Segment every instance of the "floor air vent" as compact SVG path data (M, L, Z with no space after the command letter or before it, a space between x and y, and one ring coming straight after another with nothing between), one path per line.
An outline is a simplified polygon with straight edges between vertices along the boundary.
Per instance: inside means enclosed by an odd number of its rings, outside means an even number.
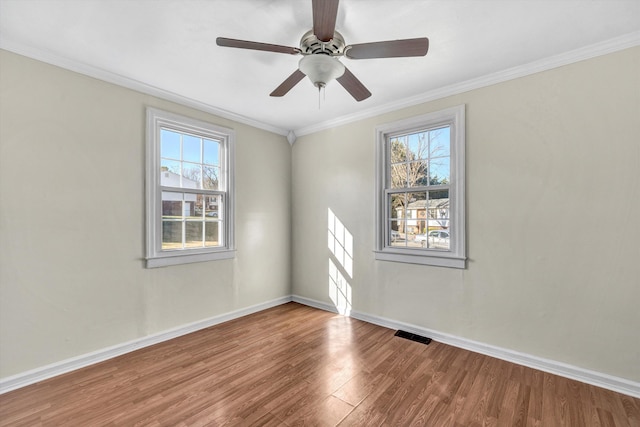
M406 331L405 331L400 330L396 331L395 336L396 336L414 341L425 344L427 344L427 345L432 341L431 338L426 337L411 333Z

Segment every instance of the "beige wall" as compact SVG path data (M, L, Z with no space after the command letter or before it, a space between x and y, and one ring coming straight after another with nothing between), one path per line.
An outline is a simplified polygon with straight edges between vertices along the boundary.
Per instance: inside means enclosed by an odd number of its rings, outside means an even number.
M293 278L293 294L329 303L329 252L327 246L327 209L331 209L354 237L354 274L349 280L354 310L620 377L640 382L640 245L640 47L611 54L298 138L293 148ZM466 103L468 269L462 270L374 261L374 131L375 125Z
M292 150L283 137L2 51L0 65L0 377L4 377L193 322L292 294L328 303L327 209L331 209L354 237L353 306L354 310L640 382L640 342L638 338L640 287L640 171L640 48L635 48L298 138ZM467 189L468 269L460 270L375 261L373 257L374 127L379 124L464 103L467 108ZM237 258L230 260L154 269L144 269L144 108L148 105L233 128L237 136L236 174Z
M285 137L220 118L0 50L0 377L5 377L231 311L290 295L290 179L291 149ZM154 269L144 269L144 198L145 106L151 106L236 129L236 237L237 255L236 259Z

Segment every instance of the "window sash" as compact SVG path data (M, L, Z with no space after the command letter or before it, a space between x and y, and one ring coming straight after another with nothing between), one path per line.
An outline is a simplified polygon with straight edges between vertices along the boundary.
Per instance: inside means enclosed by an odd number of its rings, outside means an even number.
M190 194L202 195L202 193L171 191L172 194L180 194L181 198L180 202L179 215L166 215L164 211L164 202L178 202L178 200L167 200L162 197L160 202L163 204L160 214L160 220L162 237L159 240L159 252L178 251L185 251L199 249L203 249L224 248L226 239L225 232L225 224L227 220L225 216L224 209L226 202L226 193L219 192L214 196L219 197L217 205L221 207L216 216L208 217L204 206L205 200L202 201L203 205L201 215L186 215L185 195ZM189 243L187 228L196 224L202 226L200 244L195 245L195 239L189 247ZM166 235L176 234L164 229L170 223L179 223L181 228L180 241L169 241L165 240ZM207 245L207 234L208 228L213 224L217 224L215 234L217 237L215 245L211 244Z
M401 221L404 222L411 221L418 224L419 234L423 234L431 231L430 224L446 221L449 228L447 228L450 234L450 241L449 248L432 248L428 246L411 248L412 250L446 252L455 252L455 239L451 237L455 236L456 230L450 227L451 221L451 209L452 191L450 185L439 185L428 187L420 187L417 189L413 187L409 187L401 189L385 189L384 195L385 203L385 213L384 220L386 228L384 247L394 249L399 248L399 246L393 244L393 240L391 239L392 223ZM391 217L392 211L391 195L411 194L412 193L425 193L425 212L424 217L417 216L418 212L423 209L412 209L416 211L416 217L409 212L404 216L395 218ZM429 198L429 193L434 193L439 191L447 191L448 195L447 199L449 204L446 217L437 216L432 218L429 214L432 209L429 205L429 200L439 200ZM408 211L408 203L403 210ZM420 226L422 222L425 226L424 229Z
M407 165L421 160L408 159L394 163L392 157L392 147L393 141L399 138L406 138L419 133L428 133L432 131L441 129L448 128L450 133L449 144L449 154L453 151L451 146L454 144L452 133L450 127L452 125L448 124L440 124L398 133L386 135L384 143L386 156L385 161L385 189L384 187L386 205L384 223L386 228L385 233L385 248L398 249L402 249L396 246L392 246L391 231L391 224L394 220L391 216L391 194L426 193L426 200L430 200L428 196L430 192L445 190L449 191L449 201L452 197L452 184L443 184L397 187L393 187L392 176L392 167L395 165ZM403 249L421 251L454 252L454 248L450 244L448 249L437 249L428 247L412 248L407 247ZM431 154L428 146L427 151L427 156L420 159L423 161L431 162ZM405 222L419 220L408 215L401 219ZM429 232L428 203L427 201L427 214L424 220L427 224L427 230L424 232ZM455 235L456 229L449 229L451 235ZM449 177L450 182L455 178ZM426 172L430 175L430 170ZM452 238L449 242L453 242Z

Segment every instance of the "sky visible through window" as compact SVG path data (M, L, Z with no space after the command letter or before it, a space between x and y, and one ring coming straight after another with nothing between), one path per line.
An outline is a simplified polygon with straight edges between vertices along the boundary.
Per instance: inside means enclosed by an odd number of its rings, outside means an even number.
M165 129L161 129L161 157L169 159L181 160L194 163L201 163L211 165L219 166L219 142L213 140L205 139L187 134L183 134ZM182 156L181 153L181 136L182 138Z

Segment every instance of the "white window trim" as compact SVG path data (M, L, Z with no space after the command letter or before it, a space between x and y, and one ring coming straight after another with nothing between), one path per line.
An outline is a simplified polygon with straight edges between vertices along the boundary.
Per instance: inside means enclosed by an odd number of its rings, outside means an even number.
M235 195L234 176L235 154L235 131L233 130L176 114L148 107L147 112L146 141L146 267L151 268L206 261L235 258L234 229L234 209ZM161 214L160 157L160 131L162 127L170 128L182 132L195 133L218 140L222 140L225 147L226 156L221 161L221 172L226 178L226 202L224 206L223 234L226 238L224 247L202 248L177 251L161 251Z
M447 109L377 126L375 130L376 175L375 210L375 247L374 251L376 260L399 262L457 268L466 268L465 194L465 104ZM450 219L453 233L450 251L391 247L386 243L387 227L389 223L385 195L388 164L387 137L393 134L401 132L421 129L440 125L450 125L452 143L450 149L451 157L451 174L450 203L452 215Z

